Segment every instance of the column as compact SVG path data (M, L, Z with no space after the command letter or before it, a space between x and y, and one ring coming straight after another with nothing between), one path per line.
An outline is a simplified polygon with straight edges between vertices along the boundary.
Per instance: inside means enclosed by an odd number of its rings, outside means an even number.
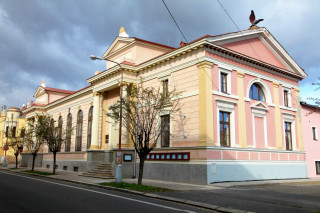
M212 72L213 64L205 61L197 65L199 74L199 139L198 146L214 146L213 112L212 86Z
M278 151L283 149L282 136L282 131L281 118L280 105L279 88L279 83L277 82L273 82L273 87L274 101L273 101L275 105L275 120L276 138L276 143Z
M302 151L304 150L304 147L302 133L301 116L300 98L299 93L300 92L299 88L295 88L295 94L293 94L297 97L295 98L296 102L296 106L297 110L296 115L297 137L297 143L299 146L299 150Z
M247 125L246 120L245 102L244 97L245 99L244 88L244 79L245 73L240 71L237 71L237 87L239 99L238 102L238 106L239 132L239 145L241 148L245 148L249 146L247 144L246 125Z
M93 105L93 112L92 129L92 137L90 149L99 149L99 118L100 100L100 93L98 92L94 92L93 94L94 98Z

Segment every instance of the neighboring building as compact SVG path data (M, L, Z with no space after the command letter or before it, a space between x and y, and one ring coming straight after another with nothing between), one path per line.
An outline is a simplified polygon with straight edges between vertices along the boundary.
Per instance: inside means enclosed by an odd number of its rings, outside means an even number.
M135 83L142 77L145 86L171 90L175 89L180 92L181 118L177 115L161 115L161 120L167 123L167 131L155 150L150 155L145 165L144 178L203 184L214 182L270 179L307 178L304 146L302 138L298 82L307 76L266 28L252 28L244 31L214 36L207 35L187 44L181 42L181 47L175 48L128 36L123 29L102 57L120 63L121 67L115 63L107 62L105 71L96 73L86 81L91 85L76 92L56 89L40 86L35 93L36 103L22 110L30 122L34 122L35 113L44 112L51 114L56 121L60 120L65 128L75 127L75 133L57 156L57 168L78 171L87 171L102 163L114 163L115 151L118 145L118 127L106 115L109 106L119 100L120 69L123 69L124 81ZM44 146L42 166L47 167L52 166L52 155ZM133 153L133 147L126 137L122 137L123 153ZM133 163L123 162L124 177L131 177Z
M3 147L7 145L8 141L8 137L7 137L11 128L12 128L15 133L13 134L21 134L21 129L25 128L25 124L26 124L24 115L22 113L19 108L15 107L10 107L6 112L6 109L2 108L1 112L0 121L0 155L1 163L5 154L5 150L4 152ZM6 154L6 157L7 163L15 163L15 159L14 152L13 148L9 147L9 149Z
M303 131L303 138L305 146L306 156L306 161L308 166L309 174L308 176L311 178L320 178L320 143L319 139L320 117L320 107L318 106L310 105L304 102L301 102L301 112Z

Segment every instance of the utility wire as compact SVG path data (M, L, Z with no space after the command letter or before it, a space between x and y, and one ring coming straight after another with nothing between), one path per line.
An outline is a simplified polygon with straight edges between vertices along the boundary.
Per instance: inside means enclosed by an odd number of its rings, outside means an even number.
M235 22L227 11L219 0L217 0L217 1L225 12L236 27L238 30L242 35L250 46L253 51L258 57L261 61L261 59L259 55L254 49L253 47L249 42L246 37L239 28Z
M176 25L182 35L184 39L187 44L186 44L189 48L191 51L192 49L189 43L184 34L179 26L177 22L173 16L170 10L166 4L164 0L162 0L162 1L170 15L172 19ZM193 54L193 52L191 52L195 57L197 60L199 64L200 62L200 61L196 54ZM212 80L212 76L210 79L212 83L216 88L218 90L219 90L217 86L216 86Z

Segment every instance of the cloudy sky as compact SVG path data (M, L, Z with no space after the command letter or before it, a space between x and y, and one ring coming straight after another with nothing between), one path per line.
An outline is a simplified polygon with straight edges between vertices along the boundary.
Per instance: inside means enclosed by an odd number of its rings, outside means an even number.
M91 61L88 57L92 54L101 56L118 34L120 26L124 26L130 36L177 47L183 38L161 0L27 0L0 0L0 105L15 106L21 107L21 105L30 101L36 89L43 79L48 87L72 90L77 90L87 86L86 79L94 75L95 71L104 69L104 63L100 61ZM320 30L319 24L320 18L320 0L293 0L289 1L263 0L220 0L220 1L242 31L250 26L248 18L251 10L254 10L257 18L265 18L258 26L264 26L271 32L298 64L305 70L309 77L300 82L301 95L304 101L309 97L320 97L320 90L314 91L317 87L310 85L320 77L320 44L319 40ZM216 0L165 0L172 13L189 42L206 34L214 35L238 30Z

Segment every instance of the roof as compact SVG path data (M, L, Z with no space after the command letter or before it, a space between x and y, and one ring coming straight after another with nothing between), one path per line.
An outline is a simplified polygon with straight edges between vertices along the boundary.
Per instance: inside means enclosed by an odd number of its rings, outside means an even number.
M313 105L306 103L308 102L301 101L300 103L301 105L313 108L320 109L320 107L317 105Z
M16 110L20 111L21 110L17 107L11 107L7 109L10 110Z
M176 49L176 48L169 46L161 44L154 42L149 41L135 37L131 37L134 39L138 41L139 41L155 45L163 47L172 49Z
M56 92L61 93L72 94L76 92L74 91L66 90L54 88L49 87L45 87L39 86L42 87L45 91Z

